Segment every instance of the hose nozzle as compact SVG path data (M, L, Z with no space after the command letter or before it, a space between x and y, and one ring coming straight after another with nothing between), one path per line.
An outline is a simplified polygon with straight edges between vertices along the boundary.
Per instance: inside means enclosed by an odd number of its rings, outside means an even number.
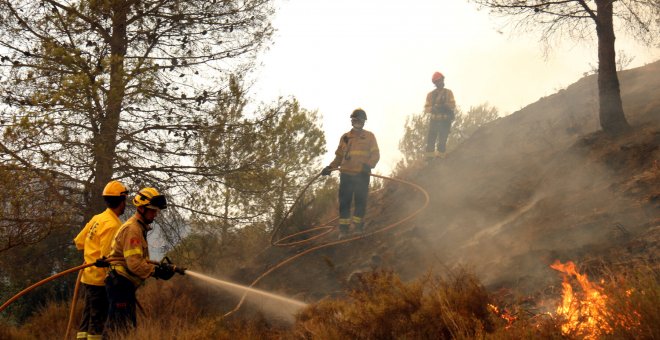
M177 273L181 275L185 275L185 271L188 269L183 267L174 266L174 271Z
M171 265L173 268L174 272L179 274L181 275L185 275L185 270L186 272L187 268L177 266L172 264L171 260L167 257L164 257L161 261L161 263L165 263Z

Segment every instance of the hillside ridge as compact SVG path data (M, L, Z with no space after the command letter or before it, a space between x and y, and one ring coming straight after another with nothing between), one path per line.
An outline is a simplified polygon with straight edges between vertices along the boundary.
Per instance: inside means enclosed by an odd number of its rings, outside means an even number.
M317 251L272 274L262 284L310 300L341 293L349 284L350 273L372 267L374 254L380 259L378 266L393 270L406 279L412 279L431 271L441 273L455 266L469 266L489 287L506 286L524 291L533 290L558 278L548 265L556 260L613 259L614 253L645 261L657 261L660 227L660 92L660 61L620 73L621 91L626 115L634 130L615 139L600 132L597 117L596 76L587 76L555 94L542 98L519 111L484 126L437 164L412 167L399 174L402 178L418 183L430 193L431 204L422 215L391 233ZM400 185L385 183L385 190L371 197L366 230L373 230L395 221L418 207L421 201L419 195ZM266 257L264 268L296 251L272 250ZM637 251L621 252L632 243L643 244L648 253Z

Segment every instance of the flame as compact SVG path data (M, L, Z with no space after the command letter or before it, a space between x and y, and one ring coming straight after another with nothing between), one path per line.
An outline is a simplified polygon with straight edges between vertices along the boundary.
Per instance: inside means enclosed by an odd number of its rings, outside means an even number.
M509 312L508 310L504 309L502 311L496 306L492 304L487 304L488 308L495 314L506 321L508 323L507 324L504 329L509 329L514 321L517 320L517 317Z
M589 281L586 274L581 274L577 271L574 263L570 261L563 265L560 261L557 261L549 267L564 273L562 285L563 289L562 297L562 301L557 309L557 315L561 317L565 320L561 328L564 335L572 334L581 336L585 339L595 339L604 334L612 334L612 327L606 322L609 316L609 312L606 305L608 297L603 293L602 288ZM575 278L580 287L583 292L574 292L573 287L570 282L570 278Z

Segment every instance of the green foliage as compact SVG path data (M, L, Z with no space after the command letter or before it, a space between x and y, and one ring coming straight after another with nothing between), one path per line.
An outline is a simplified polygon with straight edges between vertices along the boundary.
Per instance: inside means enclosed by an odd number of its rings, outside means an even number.
M236 135L211 133L206 135L198 147L204 151L197 161L199 165L211 168L244 164L240 171L232 172L215 179L206 179L201 181L203 195L192 196L190 206L196 207L191 219L193 232L209 235L217 234L220 238L222 246L233 242L232 230L249 226L272 230L273 225L278 224L301 190L318 171L320 156L325 153L325 138L321 127L317 125L318 118L317 113L301 108L295 98L281 101L263 109L265 120L259 123L241 118L244 107L239 105L223 111L234 113L230 115L224 115L217 117L229 120L222 126L229 126L235 131L242 131ZM240 97L240 87L235 87L235 96ZM311 191L308 195L307 201L314 195Z
M0 41L2 47L0 95L4 103L0 118L2 132L0 165L21 166L50 172L69 180L59 185L83 202L75 207L87 219L104 207L99 194L111 178L122 179L132 188L148 185L155 186L167 193L184 192L201 178L219 175L219 170L189 166L197 155L190 148L205 130L219 130L212 113L218 101L237 99L222 96L230 86L231 73L242 74L251 66L257 53L271 37L270 18L274 10L267 0L250 0L240 4L232 1L165 1L161 0L118 2L114 1L15 1L1 0L0 5L0 33L13 38ZM172 202L182 204L183 200L172 198Z
M224 238L214 232L195 232L183 239L180 245L169 254L180 263L184 263L194 269L208 273L219 274L227 277L240 269L258 265L255 261L260 253L269 246L269 231L262 225L254 224L228 231Z
M10 252L12 247L25 247L11 254L22 260L33 258L35 253L42 254L41 264L14 271L22 261L4 264L1 279L3 296L56 270L80 263L80 254L71 255L71 240L87 219L105 208L100 194L109 179L120 179L133 191L145 186L154 186L167 195L171 207L158 219L166 239L175 244L185 230L188 197L199 197L197 188L207 180L221 183L229 173L241 173L250 163L253 157L240 158L226 167L195 166L195 162L206 150L193 147L202 144L201 138L214 132L235 137L244 132L217 117L232 114L230 108L244 105L244 93L236 90L237 83L231 74L242 74L253 65L256 55L269 40L272 33L270 19L274 11L268 0L226 1L191 0L186 2L163 0L131 1L64 1L0 0L0 35L13 38L0 40L0 94L3 104L0 114L0 179L6 186L0 212L0 252ZM33 295L42 298L24 305L20 317L28 315L48 295ZM240 113L251 116L255 126L269 119L258 112ZM251 130L239 138L247 139L254 137Z

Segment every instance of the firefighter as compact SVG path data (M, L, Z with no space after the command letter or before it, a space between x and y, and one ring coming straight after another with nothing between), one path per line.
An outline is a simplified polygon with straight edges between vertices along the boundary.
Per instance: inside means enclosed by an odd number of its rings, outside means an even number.
M121 182L113 180L106 185L102 193L103 198L107 207L105 211L93 217L73 240L78 250L83 250L84 259L85 263L94 263L99 259L109 254L112 240L115 233L119 228L121 224L119 217L124 213L126 205L127 189ZM101 339L107 315L108 303L104 282L108 268L91 266L84 269L81 276L83 296L83 311L76 339Z
M321 171L321 175L327 176L331 173L332 169L339 168L340 172L339 201L339 221L340 239L347 236L352 221L357 232L361 234L364 230L364 216L366 211L369 182L371 169L375 167L380 158L378 145L374 134L363 129L368 115L359 107L350 114L352 126L350 131L342 135L333 161ZM355 204L354 214L351 219L351 204L354 198Z
M455 117L455 111L456 107L453 92L444 87L444 75L439 72L435 72L432 76L432 81L436 88L427 95L424 108L424 112L430 116L429 121L429 128L427 137L426 156L427 159L440 158L444 158L446 154L446 145L452 123Z
M150 262L147 239L147 233L152 229L151 225L161 210L168 208L166 198L153 188L148 187L140 190L133 199L133 203L136 207L136 213L121 226L117 232L112 243L110 258L121 260L111 262L111 268L105 281L109 302L109 309L106 330L113 331L125 331L130 327L137 327L136 312L137 303L136 296L136 290L149 276L165 280L171 279L175 272L173 266L165 263L157 265Z

